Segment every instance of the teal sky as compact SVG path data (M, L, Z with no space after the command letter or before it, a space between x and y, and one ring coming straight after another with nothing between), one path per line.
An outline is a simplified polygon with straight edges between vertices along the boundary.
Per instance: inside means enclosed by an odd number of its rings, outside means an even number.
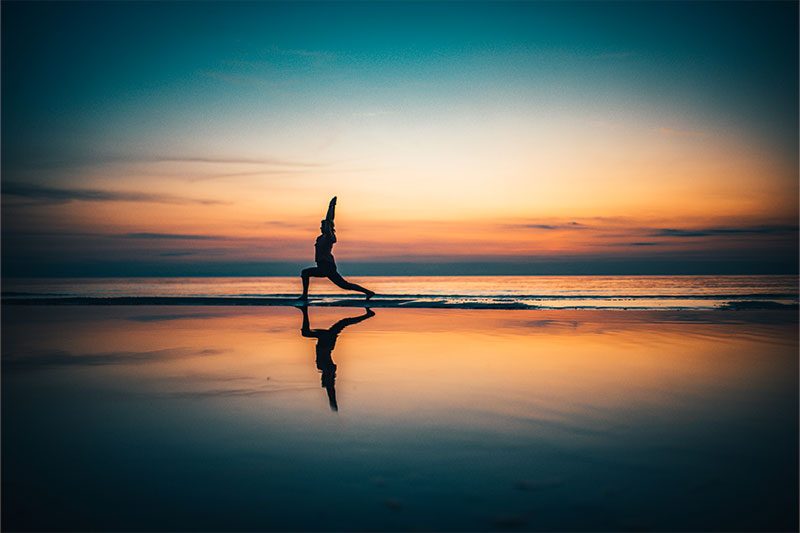
M8 159L57 150L58 158L71 159L97 154L96 143L115 144L119 157L150 148L166 138L184 143L197 126L226 128L251 125L260 118L280 120L320 112L386 113L402 108L421 113L442 105L456 106L501 99L521 105L532 95L562 105L617 111L652 107L653 114L679 108L679 116L699 118L723 126L746 124L753 133L788 150L796 146L797 88L796 5L788 1L767 7L760 3L397 3L62 3L8 3L4 7L4 122L10 133ZM51 135L45 144L42 129Z
M154 163L214 164L220 176L246 175L254 161L267 173L297 172L322 167L345 176L345 192L375 206L375 212L357 212L359 218L374 220L397 181L397 173L373 172L370 182L357 173L405 163L420 143L418 167L438 169L456 184L459 170L430 152L460 154L464 146L485 147L487 155L472 166L500 167L526 150L514 140L535 131L535 139L552 138L570 158L569 136L638 138L655 133L687 144L679 158L702 159L690 141L697 137L724 146L706 161L744 145L767 167L783 169L770 176L755 170L749 181L762 180L775 197L797 195L796 170L798 138L797 4L792 2L542 3L511 2L249 3L4 2L2 42L3 198L23 197L27 203L69 196L69 190L157 190L171 196L220 197L234 203L256 182L228 184L227 191L150 180ZM92 210L55 214L38 206L16 205L3 211L4 234L82 232ZM702 221L708 226L796 224L792 210L780 209L781 220L766 219L768 198L757 209L727 212L725 221ZM503 197L483 193L468 175L463 209L488 217L502 212ZM657 211L655 226L677 227L678 222L664 219L668 207L632 209L611 203L594 215L643 217ZM460 218L444 210L445 185L418 212L396 213L399 218ZM301 193L339 191L334 185L310 178L292 183ZM28 262L46 261L49 241L17 251ZM538 207L512 203L530 191L521 187L508 206L515 216L535 216ZM286 178L262 178L255 184L262 195L286 185ZM566 203L563 217L592 214L583 206ZM424 187L431 178L412 168L408 183ZM783 244L771 253L782 264L794 251ZM128 220L120 232L154 232ZM698 216L695 211L676 208L676 217ZM398 190L399 200L413 198L413 191ZM165 235L188 230L164 226ZM130 165L151 166L132 175ZM586 141L577 140L578 157Z

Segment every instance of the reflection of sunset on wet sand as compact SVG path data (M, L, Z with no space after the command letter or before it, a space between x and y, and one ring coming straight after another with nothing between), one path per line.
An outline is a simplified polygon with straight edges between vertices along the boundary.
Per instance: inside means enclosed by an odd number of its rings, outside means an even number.
M4 325L4 400L19 407L4 417L5 453L14 453L17 461L6 468L13 483L25 476L27 486L13 497L32 497L47 484L51 494L74 507L60 521L107 529L129 523L143 529L156 522L129 517L130 506L154 505L163 518L193 521L180 509L234 491L238 504L216 502L219 524L254 529L356 529L381 522L390 529L427 528L481 529L498 527L509 515L532 529L581 528L597 522L562 512L590 501L597 513L608 514L607 529L641 527L667 529L749 526L776 530L793 519L797 509L793 485L796 444L797 332L792 312L479 311L379 309L374 317L340 331L333 351L339 412L331 413L315 362L314 343L301 335L302 312L291 308L136 307L100 308L16 307ZM133 483L128 500L111 503L111 515L77 522L83 503L69 495L77 479L56 477L33 467L36 461L60 461L82 470L83 494L92 495L113 479L122 483L128 469L100 475L86 460L95 454L121 464L136 462L145 474L167 467L182 489L156 504ZM306 511L298 518L292 491L322 491L336 475L336 507L304 498ZM362 310L311 308L311 327L326 329L344 318L363 316ZM27 451L23 443L46 436L83 442L87 449L51 448L43 440ZM268 520L253 508L262 497L287 507L269 507ZM203 469L180 465L187 454L203 462L219 458ZM756 507L746 517L729 515L745 499ZM58 421L61 411L84 413L66 426ZM692 522L673 512L675 505L692 511ZM714 499L697 500L699 491L714 490ZM471 511L451 514L469 499ZM432 497L440 512L426 509ZM119 438L128 444L118 449L112 443Z

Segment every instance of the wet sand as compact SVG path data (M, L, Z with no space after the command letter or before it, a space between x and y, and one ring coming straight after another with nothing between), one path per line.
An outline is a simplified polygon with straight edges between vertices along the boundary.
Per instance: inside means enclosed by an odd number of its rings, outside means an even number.
M767 300L728 301L723 298L688 298L684 297L651 299L630 299L623 302L584 298L560 302L535 300L520 301L509 298L439 297L379 297L369 300L362 297L339 296L301 300L296 297L210 297L206 296L170 297L16 297L4 299L4 305L95 306L200 306L317 307L357 307L423 309L451 309L546 310L550 309L583 310L693 310L777 310L796 311L799 305L790 301L779 302Z
M291 307L14 305L3 307L2 443L3 529L128 530L786 530L797 529L798 409L797 312L772 310L704 311L376 309L371 317L361 308L310 308L305 328L302 311Z

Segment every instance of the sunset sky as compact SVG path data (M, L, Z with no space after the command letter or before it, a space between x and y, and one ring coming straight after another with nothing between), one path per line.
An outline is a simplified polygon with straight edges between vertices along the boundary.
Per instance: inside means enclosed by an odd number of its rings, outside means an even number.
M729 273L796 272L798 247L798 8L796 3L309 3L2 3L2 258L4 276L77 275L288 274L313 261L313 244L329 198L338 194L336 258L346 273Z

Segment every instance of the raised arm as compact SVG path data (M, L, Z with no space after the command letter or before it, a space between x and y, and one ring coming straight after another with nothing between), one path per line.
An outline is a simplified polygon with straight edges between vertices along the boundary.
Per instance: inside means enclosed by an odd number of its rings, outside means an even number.
M330 202L328 208L325 221L326 220L332 224L333 224L334 220L335 212L335 208L337 201L337 197L333 197Z

